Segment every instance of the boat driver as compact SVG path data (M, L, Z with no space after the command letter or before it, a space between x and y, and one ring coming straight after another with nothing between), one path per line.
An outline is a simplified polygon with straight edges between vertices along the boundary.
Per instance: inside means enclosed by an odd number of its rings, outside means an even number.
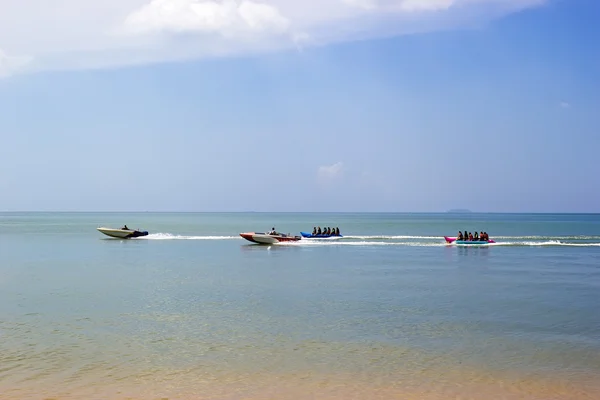
M129 230L129 229L126 224L125 224L122 229L123 230Z

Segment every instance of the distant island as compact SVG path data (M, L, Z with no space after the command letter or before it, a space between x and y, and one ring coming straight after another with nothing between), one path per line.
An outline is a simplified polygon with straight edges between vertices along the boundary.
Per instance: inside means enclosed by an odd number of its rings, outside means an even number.
M472 213L472 211L467 209L450 209L452 210L448 210L447 213Z

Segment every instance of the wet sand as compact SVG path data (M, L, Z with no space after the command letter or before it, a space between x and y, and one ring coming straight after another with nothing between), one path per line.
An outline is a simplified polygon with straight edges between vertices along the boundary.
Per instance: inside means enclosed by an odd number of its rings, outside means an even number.
M402 374L398 381L389 376L384 378L374 374L329 374L306 372L280 375L253 373L234 374L214 373L200 369L183 371L149 371L124 378L119 377L111 381L110 374L99 379L72 380L66 377L62 382L57 376L31 381L15 379L4 380L0 385L1 399L6 400L32 400L103 399L126 400L174 399L239 400L269 399L278 400L307 400L318 399L329 400L370 399L443 400L452 399L471 400L487 399L512 400L600 400L600 379L596 376L577 374L562 376L519 376L515 374L496 372L494 376L488 372L462 369L452 371L420 373L412 377Z

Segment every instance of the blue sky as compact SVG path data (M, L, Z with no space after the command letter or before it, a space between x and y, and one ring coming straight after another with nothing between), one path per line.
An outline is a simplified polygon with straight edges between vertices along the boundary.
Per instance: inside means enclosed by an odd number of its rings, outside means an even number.
M237 3L235 18L209 32L147 17L134 33L158 28L142 41L138 35L125 49L91 39L78 48L66 33L13 40L7 27L0 32L0 122L0 210L147 211L441 211L456 208L496 212L600 212L600 50L599 3L591 0L552 1L508 0L512 7L499 9L499 0L472 2L458 0L365 2L352 4L365 12L323 21L306 17L310 10L280 1L281 17L260 5L250 14ZM289 26L299 27L289 43L264 36L246 43L241 21L267 21L270 30L291 32ZM81 22L64 31L88 39L93 37ZM138 23L148 8L141 8L126 20ZM210 52L197 43L210 43L206 37L218 37ZM78 17L79 10L56 20ZM309 0L304 7L319 7ZM9 27L18 30L26 21ZM57 47L44 52L43 45Z

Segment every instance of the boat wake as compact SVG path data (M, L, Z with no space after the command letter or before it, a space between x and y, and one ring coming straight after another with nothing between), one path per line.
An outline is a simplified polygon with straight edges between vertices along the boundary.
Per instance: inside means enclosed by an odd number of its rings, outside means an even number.
M562 242L558 240L544 241L522 241L500 242L485 244L479 246L467 245L456 245L448 244L438 238L437 241L363 241L317 242L311 242L303 240L295 243L285 243L280 245L295 246L397 246L420 247L462 247L477 248L500 247L514 247L518 246L525 247L548 247L555 246L578 247L600 247L600 242L588 243L582 243Z
M344 236L338 239L353 239L376 240L386 240L419 239L424 239L439 240L442 236L420 236L398 235L389 236L383 235L361 236L352 235Z
M514 239L537 240L548 240L552 241L561 240L600 240L600 236L573 235L571 236L494 236L494 238L499 239L507 239L509 240Z
M579 243L569 242L563 242L559 240L549 240L547 241L535 241L513 242L499 242L488 245L496 247L509 246L560 246L583 247L600 247L600 243L598 242Z
M242 239L238 236L195 236L179 235L167 233L156 233L154 234L149 234L149 235L138 239L151 240L223 240Z
M326 238L305 238L299 241L273 244L277 246L305 246L309 247L322 246L390 246L425 247L463 247L463 245L450 245L445 242L442 236L394 235L349 235L349 236ZM483 245L477 248L518 246L527 247L550 247L555 246L578 247L600 247L600 236L493 236L497 242ZM219 235L181 235L169 233L154 233L144 237L137 238L136 240L210 240L216 241L225 240L244 240L238 235L225 236Z

